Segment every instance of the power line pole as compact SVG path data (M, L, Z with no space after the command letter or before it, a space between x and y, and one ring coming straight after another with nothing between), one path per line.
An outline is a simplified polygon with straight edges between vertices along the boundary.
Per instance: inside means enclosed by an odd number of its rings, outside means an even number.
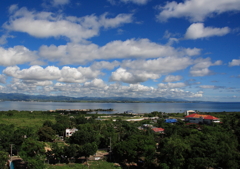
M10 144L11 148L11 154L10 159L12 162L12 146L15 144Z
M110 162L111 160L111 137L109 137L110 141L110 152L109 150L110 156Z

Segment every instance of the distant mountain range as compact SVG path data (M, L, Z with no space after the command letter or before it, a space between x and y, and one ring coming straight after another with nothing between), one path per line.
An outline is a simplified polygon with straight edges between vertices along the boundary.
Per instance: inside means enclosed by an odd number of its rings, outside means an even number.
M0 100L5 101L45 101L64 102L188 102L188 101L181 99L169 99L161 97L153 98L139 98L119 97L74 97L60 96L56 96L36 95L30 95L15 93L0 93Z

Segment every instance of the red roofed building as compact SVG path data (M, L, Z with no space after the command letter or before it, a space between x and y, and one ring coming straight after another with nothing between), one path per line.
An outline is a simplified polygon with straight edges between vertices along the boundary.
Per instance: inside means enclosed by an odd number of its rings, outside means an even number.
M157 133L162 133L163 134L164 133L164 129L162 128L152 128L153 131Z
M204 115L193 113L195 114L191 114L187 116L185 116L185 121L190 123L205 124L218 123L220 122L219 118L213 117L215 116L208 115Z

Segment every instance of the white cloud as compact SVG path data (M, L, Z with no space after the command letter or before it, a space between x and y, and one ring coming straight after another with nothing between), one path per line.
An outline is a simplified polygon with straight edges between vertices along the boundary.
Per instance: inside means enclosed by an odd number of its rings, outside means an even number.
M209 17L213 17L215 15L230 11L239 11L240 9L240 1L238 0L210 0L212 1L206 0L184 0L184 2L177 3L176 1L169 2L164 6L159 7L159 11L160 9L161 11L157 17L160 21L166 21L170 18L179 18L184 17L190 20L191 21L196 22L200 21L201 22L205 20L205 18Z
M150 79L155 80L159 78L163 75L171 73L177 71L182 70L191 65L195 63L194 62L190 57L163 57L163 58L144 60L124 60L121 65L121 68L117 69L114 73L113 71L112 74L110 78L111 81L118 81L128 83L135 83L144 82Z
M25 47L23 46L14 46L16 47L12 48L5 49L1 47L0 48L0 57L1 57L0 61L0 65L5 66L12 66L14 65L28 63L33 64L36 60L37 58L36 53L35 51L31 51Z
M201 87L199 88L208 89L216 89L225 88L221 86L209 85L202 85L198 87Z
M157 74L152 73L148 73L143 71L140 73L134 73L128 72L126 69L120 68L118 69L114 72L112 72L112 74L110 78L110 81L116 81L128 83L133 83L131 84L137 83L144 82L148 80L149 79L155 79L159 78L159 75Z
M147 39L131 39L124 41L115 41L107 43L105 46L100 47L95 44L82 44L68 43L67 45L63 45L57 46L53 45L47 46L43 45L39 50L39 54L43 57L48 59L51 61L58 61L62 64L80 64L88 62L97 59L105 60L109 59L142 58L153 58L169 56L192 56L200 54L200 49L196 48L178 48L176 49L170 46L166 46L154 43Z
M149 0L120 0L125 3L130 3L128 2L134 3L139 5L143 5L147 3Z
M0 83L6 83L6 76L2 74L0 74Z
M164 89L158 88L155 92L159 95L160 95L167 98L175 98L173 99L179 98L181 99L186 98L184 99L191 98L199 98L203 96L203 93L202 92L198 92L194 93L189 91L183 91L185 90L174 88L176 89Z
M171 82L178 81L182 79L182 76L177 75L177 76L172 75L168 75L168 77L167 75L163 81L164 82Z
M105 61L102 61L98 62L94 62L91 66L91 68L95 70L106 69L111 70L120 65L120 62L116 61L110 62Z
M26 8L21 8L11 15L10 20L4 24L4 28L11 31L17 31L27 33L32 36L40 38L54 37L56 38L61 37L65 37L69 38L72 42L79 42L90 38L98 35L100 27L109 28L114 28L120 26L121 24L128 23L132 22L132 14L120 14L113 18L107 18L107 13L102 15L99 17L92 15L81 17L79 18L70 16L66 17L63 15L56 15L50 12L42 12L30 11Z
M198 87L201 87L199 88L208 89L214 89L216 87L213 85L202 85Z
M139 5L143 5L147 4L150 0L120 0L120 2L127 3L133 3ZM112 5L116 5L118 1L114 0L108 0Z
M18 10L18 5L16 4L14 4L10 6L8 10L8 11L10 14Z
M98 88L102 88L106 87L106 85L102 79L95 79L90 82L85 82L83 86L84 87L89 88L87 89Z
M195 60L196 64L192 67L191 66L190 73L193 76L202 76L211 75L213 72L208 69L211 66L215 66L223 64L221 63L223 62L219 60L213 63L211 62L210 58L205 58L207 59L199 59Z
M182 70L186 68L194 63L192 59L189 57L174 57L168 56L170 57L164 57L155 59L143 60L127 60L123 61L122 65L120 65L124 68L127 68L136 71L146 71L151 73L162 74L168 74L177 71Z
M37 66L32 66L28 69L24 69L20 70L20 68L16 66L11 67L7 67L7 68L3 70L3 73L9 76L20 79L33 80L53 80L57 79L61 77L60 69L54 66L49 66L45 68L45 69L40 66L35 65Z
M168 84L160 83L159 82L158 87L162 89L172 89L185 87L187 85L184 83L180 82L178 83L166 83Z
M226 27L222 28L204 27L204 24L202 23L194 23L190 25L186 32L185 37L187 39L192 39L205 38L213 36L221 36L225 35L230 32L230 28Z
M66 66L64 66L61 70L57 67L53 66L49 66L44 69L43 67L39 66L32 66L28 69L24 69L20 70L20 68L16 66L12 66L14 67L8 67L2 71L4 74L18 79L27 80L43 81L50 80L56 80L61 82L74 83L82 83L87 81L88 80L96 78L101 72L97 70L95 71L93 70L89 67L83 67L73 68Z
M52 2L51 2L53 6L65 5L69 3L71 1L69 0L52 0Z
M107 18L108 13L104 13L106 14L101 15L99 19L99 23L101 27L102 26L105 28L115 28L121 25L122 24L127 23L131 23L132 21L132 14L120 14L118 15L114 18Z
M94 97L119 97L117 96L126 97L160 97L183 98L193 98L202 97L202 92L195 93L178 89L165 89L157 88L146 86L139 84L131 84L127 86L120 85L119 83L109 84L111 85L106 85L102 79L95 78L91 81L85 82L84 84L74 83L62 83L58 82L54 84L49 81L22 80L18 79L13 79L11 83L4 87L0 86L0 90L2 90L7 93L19 93L34 94L57 95L62 95L74 97L81 97L85 96Z
M8 42L7 41L8 36L6 35L2 35L0 38L0 45L2 45Z
M44 81L30 80L23 80L22 82L29 85L30 87L30 85L35 86L49 86L53 84L53 82L48 80Z
M233 59L230 63L229 61L229 66L240 66L240 59Z

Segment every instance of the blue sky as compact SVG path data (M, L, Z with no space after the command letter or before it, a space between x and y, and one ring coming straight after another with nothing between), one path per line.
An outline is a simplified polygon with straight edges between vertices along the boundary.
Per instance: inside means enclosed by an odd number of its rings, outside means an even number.
M135 0L90 0L86 1L74 0L53 0L27 1L1 0L0 5L0 20L1 24L0 33L0 92L7 93L41 94L48 95L61 95L77 97L87 96L92 97L153 97L180 98L188 100L217 101L240 101L240 0L187 0L183 1Z

